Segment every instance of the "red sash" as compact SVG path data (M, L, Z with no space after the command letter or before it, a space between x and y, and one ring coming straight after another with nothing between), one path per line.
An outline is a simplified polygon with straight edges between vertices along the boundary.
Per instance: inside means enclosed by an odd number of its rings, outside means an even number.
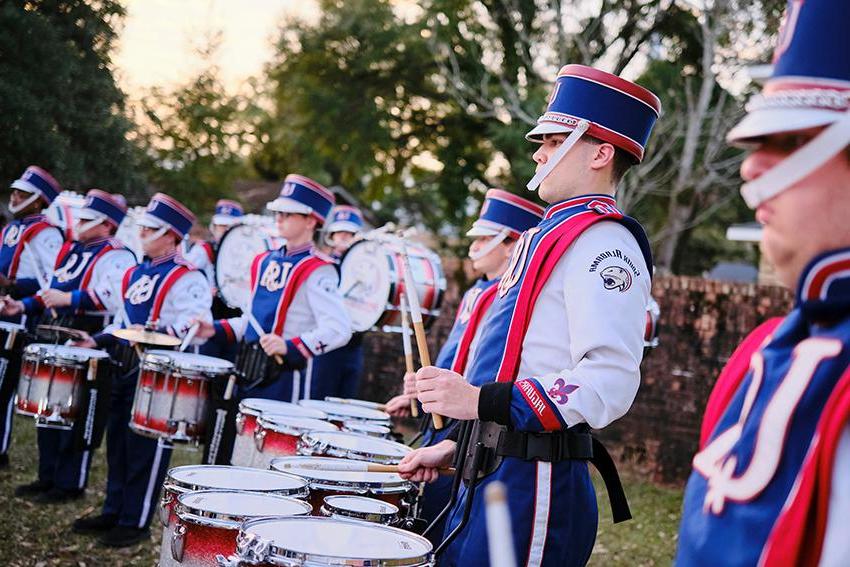
M26 244L31 241L34 237L47 228L56 228L46 221L39 221L30 225L24 229L14 253L12 261L9 268L9 272L7 275L9 279L15 279L19 265L21 256L26 247ZM39 261L35 260L37 266Z
M304 258L293 268L281 295L274 327L272 332L282 337L288 311L294 298L296 293L301 286L316 269L329 264L328 262L320 258L311 255Z

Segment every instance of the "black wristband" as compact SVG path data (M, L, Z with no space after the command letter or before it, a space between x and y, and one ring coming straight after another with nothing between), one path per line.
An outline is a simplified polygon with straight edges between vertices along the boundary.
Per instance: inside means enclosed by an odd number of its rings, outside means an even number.
M478 413L480 421L488 421L507 426L511 424L510 418L511 400L513 387L513 383L509 382L494 382L485 384L481 387L478 404Z

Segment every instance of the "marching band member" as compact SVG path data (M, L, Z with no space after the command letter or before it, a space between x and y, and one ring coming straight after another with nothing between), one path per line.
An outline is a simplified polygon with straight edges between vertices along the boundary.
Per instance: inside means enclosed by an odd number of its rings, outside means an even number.
M654 94L619 77L578 64L562 67L547 109L527 138L542 144L533 156L538 169L528 188L540 188L540 197L550 204L541 222L521 235L500 285L474 356L464 376L450 370L426 366L416 374L417 395L425 411L474 422L469 447L484 457L482 470L472 470L472 458L467 458L462 473L466 479L481 475L479 490L495 479L507 485L515 550L524 565L565 566L586 564L596 536L596 500L586 461L598 463L613 503L615 521L630 517L615 468L602 447L590 437L589 428L601 428L627 413L639 386L646 304L649 298L651 261L648 242L641 225L618 210L613 195L623 173L640 159L661 106ZM469 522L440 557L442 566L489 564L483 498L463 489L447 520L446 534L458 526L466 506L470 506ZM415 451L404 459L399 468L404 477L419 481L435 479L438 467L450 465L457 443L452 439Z
M846 222L850 214L850 97L850 38L845 27L850 18L850 4L840 0L789 1L775 54L773 73L761 93L749 102L745 118L727 135L730 142L752 149L741 166L742 196L762 227L761 248L781 282L796 293L795 305L786 317L769 320L753 331L735 351L718 378L705 411L699 447L685 492L676 564L682 566L712 565L747 566L845 566L850 558L850 483L845 475L850 468L850 237Z
M113 377L110 412L107 428L107 459L108 469L106 497L101 514L76 520L72 529L78 533L100 534L100 543L114 547L128 546L149 538L149 525L157 506L157 499L170 459L172 448L170 441L139 436L128 427L138 373L138 358L132 355L132 350L106 331L77 342L77 346L109 348L114 360L125 360L125 366ZM185 336L195 320L211 321L211 295L209 285L204 275L189 264L178 253L180 243L193 224L195 217L184 205L166 194L158 193L152 197L145 214L138 222L146 261L126 272L122 280L123 307L117 327L142 326L181 337Z
M544 209L539 205L501 189L489 189L486 194L479 217L466 235L473 238L468 253L473 269L483 275L463 294L453 326L434 363L436 367L453 370L462 374L466 369L498 289L499 278L506 270L515 244L521 233L535 226L542 218ZM443 476L426 486L420 510L422 518L431 523L449 500L452 476ZM404 416L409 414L411 398L415 398L415 381L412 374L405 376L406 392L387 402L386 411L394 416ZM428 420L428 428L423 436L422 447L432 446L444 440L450 427L436 431ZM432 542L437 546L443 531L438 527L429 531Z
M48 172L38 166L29 166L22 176L11 184L11 194L8 207L14 218L0 233L0 290L14 298L20 298L33 294L41 288L40 282L48 282L58 253L63 243L63 237L61 231L49 223L43 212L61 192L61 186ZM0 380L0 406L2 413L0 420L0 469L9 465L8 451L11 435L13 403L19 377L22 352L8 354L7 364L2 365ZM29 326L34 329L34 324L30 320Z
M323 399L328 396L347 398L357 398L363 366L363 333L354 333L347 344L330 352L316 357L314 361L314 372L312 398ZM338 270L343 256L364 228L362 213L355 206L339 205L332 209L327 223L324 229L325 241L330 248L330 255L334 259Z
M315 233L325 221L334 203L334 195L315 181L303 176L292 174L286 177L279 197L266 206L275 213L279 235L288 242L282 248L260 254L254 259L251 270L252 293L248 312L240 317L216 321L214 325L202 321L197 335L240 344L235 364L245 377L238 394L241 399L255 397L293 402L312 397L313 365L314 357L331 351L347 343L351 336L351 323L338 292L339 277L331 259L318 252L313 245ZM234 434L234 412L230 410L220 446L218 462L229 463Z
M67 241L59 252L49 288L18 301L13 300L4 304L2 314L7 317L24 313L28 316L38 316L45 309L52 309L58 318L53 323L93 333L102 329L109 314L116 314L122 305L120 283L125 271L136 264L134 253L112 238L126 213L127 208L108 193L97 189L88 192L85 207L79 211L80 221L77 226L78 241ZM36 501L46 503L66 501L81 496L87 483L92 451L76 447L75 431L38 427L37 432L39 455L38 479L34 482L18 487L15 492L17 496L34 496ZM85 420L80 419L78 425L83 427Z

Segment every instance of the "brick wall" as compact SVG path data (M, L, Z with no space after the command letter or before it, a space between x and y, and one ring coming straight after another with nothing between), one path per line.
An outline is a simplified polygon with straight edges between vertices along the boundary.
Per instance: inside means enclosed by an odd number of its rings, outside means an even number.
M660 346L646 356L642 366L642 384L635 403L629 414L599 434L620 463L662 484L680 484L686 479L697 441L702 412L709 393L720 370L737 345L747 333L766 318L787 312L792 302L791 293L779 287L727 283L688 277L656 277L653 294L660 305L662 314L659 326ZM400 391L404 365L400 334L369 333L365 340L366 361L362 387L362 398L384 401ZM450 329L458 300L458 284L449 284L441 316L428 333L432 357ZM464 273L458 263L447 263L447 274Z

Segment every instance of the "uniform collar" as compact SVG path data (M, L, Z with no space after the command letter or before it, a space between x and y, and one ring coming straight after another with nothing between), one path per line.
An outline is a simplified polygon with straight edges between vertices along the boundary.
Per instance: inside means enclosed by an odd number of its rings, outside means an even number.
M802 272L799 282L796 299L797 306L802 309L804 313L816 319L834 319L843 316L850 311L850 247L824 253L814 258Z
M80 242L84 248L91 248L101 246L109 242L111 237L104 237L84 242Z
M583 206L592 207L596 206L603 207L616 207L616 201L612 196L604 194L589 194L571 198L566 200L555 203L549 206L544 213L544 220L547 220L557 215L575 207Z
M170 261L174 261L178 256L178 252L176 250L172 252L156 258L150 260L150 266L156 266L161 265Z
M293 256L309 252L312 250L313 246L312 242L308 242L304 244L296 247L285 246L285 254L288 256Z
M23 224L29 224L43 220L46 218L44 214L40 213L37 213L29 215L17 220Z

